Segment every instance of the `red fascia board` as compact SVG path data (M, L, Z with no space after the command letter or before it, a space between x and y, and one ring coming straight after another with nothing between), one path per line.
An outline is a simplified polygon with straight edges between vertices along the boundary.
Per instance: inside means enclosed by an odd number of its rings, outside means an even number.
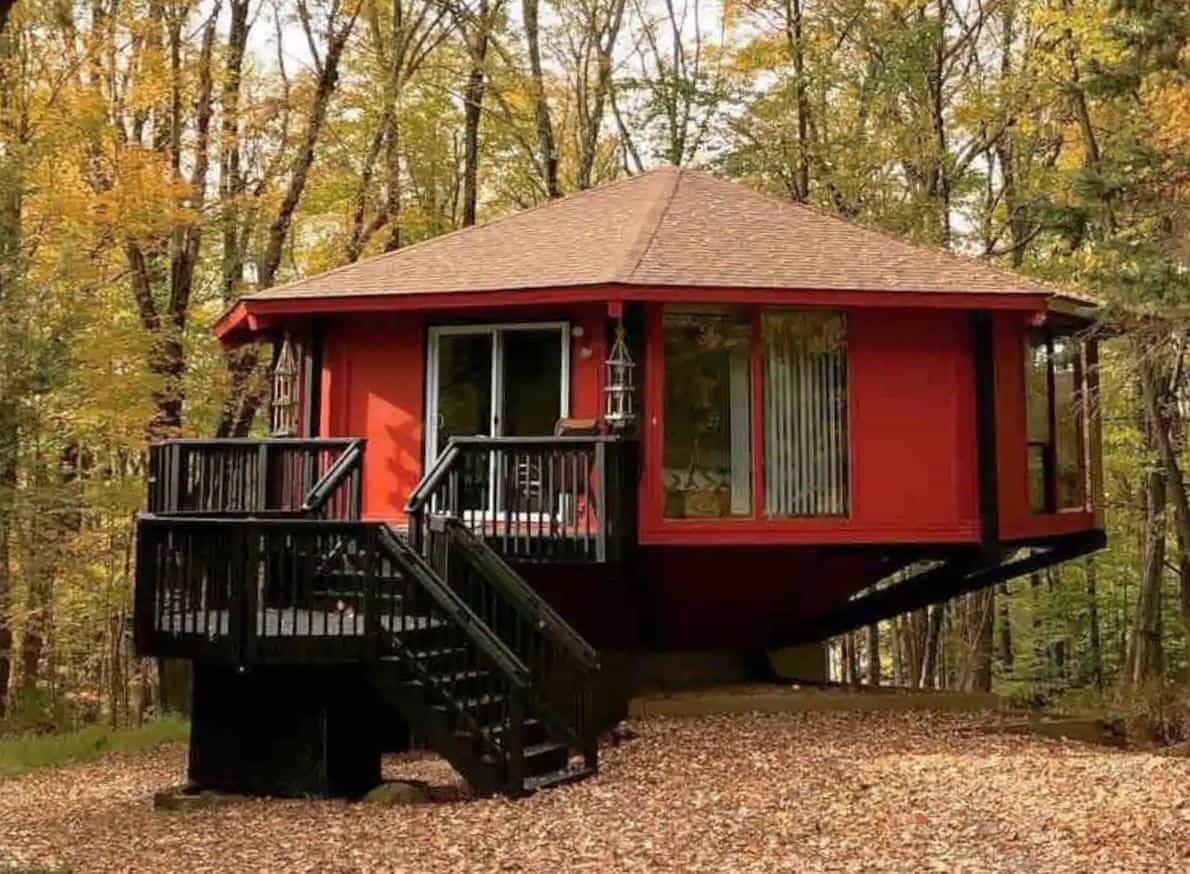
M223 343L234 344L267 327L266 318L375 312L442 310L598 302L631 302L754 304L824 306L887 307L1045 311L1047 295L1021 293L941 292L781 289L725 287L653 287L614 285L473 292L433 292L397 295L352 295L243 299L220 318L213 330Z

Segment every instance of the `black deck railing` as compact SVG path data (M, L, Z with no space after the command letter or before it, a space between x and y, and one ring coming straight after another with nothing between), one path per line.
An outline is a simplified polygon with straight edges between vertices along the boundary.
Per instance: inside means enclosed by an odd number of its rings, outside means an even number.
M535 562L616 562L624 559L635 532L635 480L632 467L635 463L635 443L612 436L453 438L409 498L410 538L417 548L425 548L430 518L436 514L454 516L507 560Z
M404 675L425 685L428 695L450 711L455 725L467 729L487 752L501 759L512 778L524 771L520 732L492 733L486 726L522 723L528 711L529 670L515 654L396 532L383 523L300 519L187 518L144 516L138 520L135 639L141 655L165 655L240 665L333 662L367 663L398 655ZM470 677L464 694L442 679Z
M149 512L138 517L134 624L137 653L235 665L343 663L366 664L375 684L469 778L494 791L521 792L549 768L566 767L568 750L581 751L589 773L598 766L593 701L597 655L494 550L497 540L518 555L607 561L626 522L613 509L621 471L612 440L564 440L552 447L453 445L454 460L432 474L419 510L416 543L384 522L359 520L362 441L172 441L153 447ZM502 539L467 513L468 495L493 488L506 508ZM520 470L517 476L493 485L482 476L481 464ZM544 493L526 492L525 471L547 484ZM534 727L546 727L548 743L532 740ZM442 515L451 506L459 516Z
M271 439L172 439L150 446L148 512L161 515L224 516L304 516L318 518L351 520L360 518L361 476L364 441L360 439Z

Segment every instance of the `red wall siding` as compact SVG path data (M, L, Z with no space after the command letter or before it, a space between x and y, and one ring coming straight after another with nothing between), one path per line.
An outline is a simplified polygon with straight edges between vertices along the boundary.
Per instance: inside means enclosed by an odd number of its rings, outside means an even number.
M650 308L643 430L646 463L641 496L642 540L648 544L745 543L962 542L978 538L978 502L973 369L969 313L954 310L850 309L849 357L852 477L852 513L849 519L763 520L665 520L660 517L661 383L660 307ZM368 517L401 520L405 499L422 475L426 326L447 320L432 314L395 313L345 317L328 322L325 332L321 434L329 436L363 436L369 440L365 463L364 508ZM1002 539L1019 539L1092 527L1091 514L1075 512L1039 516L1028 513L1025 468L1024 379L1022 358L1025 324L1023 315L1005 312L996 315L997 439ZM471 321L568 319L584 333L571 342L571 416L596 417L602 412L603 361L607 355L606 308L595 304L560 313L556 310L479 313Z
M1028 501L1026 405L1025 389L1024 347L1028 325L1025 317L1020 314L998 313L995 323L997 418L997 439L1000 540L1023 539L1090 529L1096 526L1090 512L1068 511L1051 514L1032 514Z
M957 542L975 540L979 534L975 428L974 375L969 314L961 311L890 309L849 310L848 362L850 383L851 513L849 518L698 520L664 520L660 485L663 375L660 308L655 306L650 316L646 433L646 472L642 492L642 536L647 543L736 543Z
M321 434L327 436L365 437L368 441L365 457L363 493L364 515L369 518L402 521L406 499L423 474L426 340L428 326L447 321L432 314L402 313L347 317L330 322L324 333ZM602 410L603 362L606 356L605 307L588 306L565 315L553 312L478 314L471 322L558 320L562 317L583 328L583 336L571 342L571 416L596 417Z
M422 475L425 326L419 315L342 320L327 329L324 350L324 383L323 422L327 436L356 436L367 438L363 491L364 516L373 518L400 519L407 496Z
M972 339L969 314L961 312L892 310L862 310L851 313L850 365L852 398L854 524L865 529L894 528L923 534L951 530L968 535L978 528L977 454Z

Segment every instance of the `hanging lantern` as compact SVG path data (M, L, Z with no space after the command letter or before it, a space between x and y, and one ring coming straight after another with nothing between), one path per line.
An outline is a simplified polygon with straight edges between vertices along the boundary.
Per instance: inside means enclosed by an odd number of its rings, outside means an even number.
M605 421L612 430L623 430L629 427L635 420L633 401L634 387L633 373L635 366L628 349L622 319L617 324L614 343L609 358L605 361L606 375L605 385L606 401Z
M271 434L277 437L290 437L297 435L298 423L299 391L298 381L299 369L296 352L288 333L286 333L274 367L272 377Z

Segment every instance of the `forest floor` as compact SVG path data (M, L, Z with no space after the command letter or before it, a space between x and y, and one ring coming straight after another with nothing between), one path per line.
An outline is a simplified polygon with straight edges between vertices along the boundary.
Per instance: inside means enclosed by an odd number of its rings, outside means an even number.
M520 800L472 800L394 807L336 801L247 800L182 812L153 810L152 794L182 780L186 751L177 744L66 768L41 770L0 782L0 873L36 867L65 871L239 872L504 871L932 871L1190 871L1190 760L1059 740L983 733L980 717L921 713L812 713L637 720L637 738L602 751L599 777ZM449 782L452 774L439 759L398 757L386 763L386 774Z

